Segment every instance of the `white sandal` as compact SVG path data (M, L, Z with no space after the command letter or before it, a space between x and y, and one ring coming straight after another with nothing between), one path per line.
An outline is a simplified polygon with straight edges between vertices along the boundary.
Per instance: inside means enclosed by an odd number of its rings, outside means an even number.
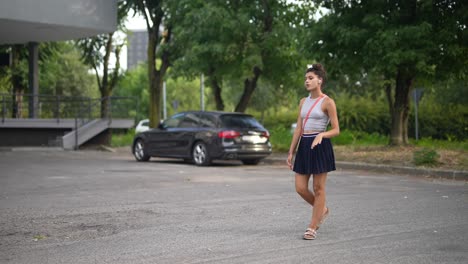
M316 230L315 230L311 228L307 228L306 231L303 236L303 239L308 240L312 240L316 239L317 235L317 234Z

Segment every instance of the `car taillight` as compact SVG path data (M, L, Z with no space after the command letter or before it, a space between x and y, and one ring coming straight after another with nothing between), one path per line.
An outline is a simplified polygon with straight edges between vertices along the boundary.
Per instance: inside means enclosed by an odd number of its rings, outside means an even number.
M218 137L221 138L228 139L232 139L240 136L240 132L230 130L228 131L221 131L218 133Z
M269 138L270 136L269 132L268 131L264 131L263 133L262 131L262 136L265 137Z

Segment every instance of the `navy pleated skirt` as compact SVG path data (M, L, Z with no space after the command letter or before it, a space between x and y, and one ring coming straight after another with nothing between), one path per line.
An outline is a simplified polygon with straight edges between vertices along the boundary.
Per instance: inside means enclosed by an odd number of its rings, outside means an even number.
M305 175L325 173L336 170L335 163L335 159L333 149L331 142L329 138L323 138L321 144L319 144L312 149L311 148L312 143L318 133L312 134L304 134L300 139L299 145L297 151L294 164L293 171L300 174L307 174Z

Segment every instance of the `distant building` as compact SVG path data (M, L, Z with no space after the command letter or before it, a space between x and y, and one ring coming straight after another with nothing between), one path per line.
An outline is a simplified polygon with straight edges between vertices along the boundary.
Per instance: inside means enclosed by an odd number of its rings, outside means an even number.
M130 31L127 37L128 38L127 53L127 69L135 68L139 64L147 61L147 57L148 37L147 31L143 30L139 30L137 31Z

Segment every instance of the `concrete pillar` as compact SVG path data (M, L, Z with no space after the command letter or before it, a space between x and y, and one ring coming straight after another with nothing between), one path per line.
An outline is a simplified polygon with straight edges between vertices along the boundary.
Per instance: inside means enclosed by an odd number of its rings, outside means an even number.
M39 78L38 57L39 49L38 51L39 44L36 42L29 42L28 45L29 56L28 60L29 64L29 71L28 78L30 99L29 102L29 118L38 118L38 114L39 106L38 104L39 100L38 96L39 94Z

